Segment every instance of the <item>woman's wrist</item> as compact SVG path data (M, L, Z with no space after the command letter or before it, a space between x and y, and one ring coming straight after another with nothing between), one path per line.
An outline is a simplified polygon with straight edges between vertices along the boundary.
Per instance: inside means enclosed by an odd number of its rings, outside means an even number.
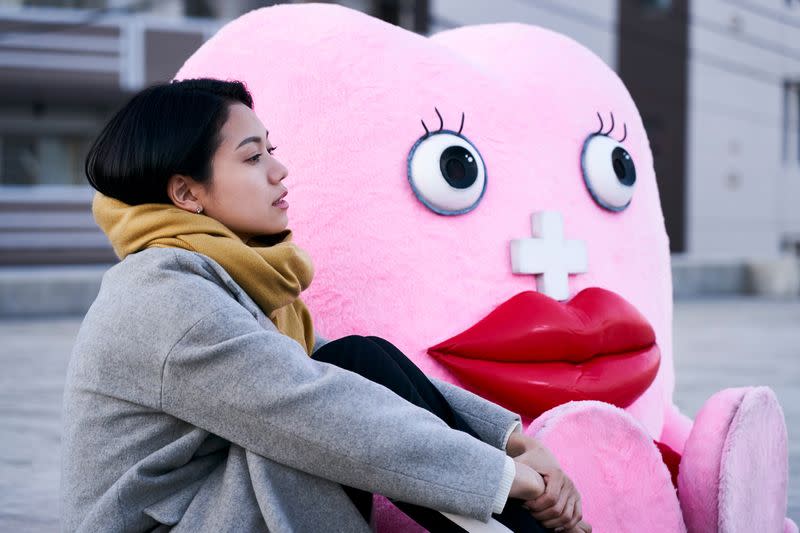
M514 430L509 436L506 445L506 454L512 457L516 457L524 453L529 445L528 440L532 440L531 438L526 436L520 431Z

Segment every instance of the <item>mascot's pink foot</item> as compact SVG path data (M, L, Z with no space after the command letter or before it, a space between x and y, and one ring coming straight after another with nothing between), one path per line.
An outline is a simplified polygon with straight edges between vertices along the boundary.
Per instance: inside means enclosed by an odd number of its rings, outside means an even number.
M544 413L529 426L526 432L543 442L556 456L565 471L575 483L582 497L583 515L592 526L595 533L673 533L686 531L677 497L667 468L651 437L633 417L623 410L606 403L593 401L569 402Z
M797 528L791 520L786 519L788 466L787 435L783 413L772 390L765 386L722 390L710 398L697 416L681 460L678 479L680 502L689 531L693 533L727 533L761 531L766 532L796 532Z

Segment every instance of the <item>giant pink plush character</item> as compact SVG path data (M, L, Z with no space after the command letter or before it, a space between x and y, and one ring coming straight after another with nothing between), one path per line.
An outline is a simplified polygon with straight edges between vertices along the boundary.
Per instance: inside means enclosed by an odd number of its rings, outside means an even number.
M289 215L296 242L309 251L317 267L314 282L304 294L320 332L330 339L354 333L381 335L396 344L428 374L449 380L522 414L526 431L550 446L583 495L584 515L597 532L798 531L785 516L787 500L787 436L781 409L769 388L727 389L710 398L693 424L672 405L674 382L671 335L672 301L669 252L648 140L637 108L617 75L591 52L563 35L530 25L502 24L461 28L426 38L346 8L322 5L282 5L251 12L226 25L188 60L176 78L210 76L245 81L254 95L256 109L288 169ZM415 530L415 526L384 499L377 498L374 526L381 531ZM676 490L666 465L680 461Z

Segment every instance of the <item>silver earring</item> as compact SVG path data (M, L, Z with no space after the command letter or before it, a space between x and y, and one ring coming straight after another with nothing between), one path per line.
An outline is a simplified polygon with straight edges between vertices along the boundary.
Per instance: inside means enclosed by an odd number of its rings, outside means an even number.
M196 213L199 214L203 211L203 207L202 206L198 206L196 209Z

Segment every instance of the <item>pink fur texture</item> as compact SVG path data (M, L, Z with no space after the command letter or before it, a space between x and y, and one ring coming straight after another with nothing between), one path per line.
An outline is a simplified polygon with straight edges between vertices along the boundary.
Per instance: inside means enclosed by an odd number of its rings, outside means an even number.
M679 489L684 516L691 531L701 533L721 532L728 533L751 531L782 531L787 504L786 495L788 464L786 432L782 410L773 392L765 387L728 389L713 396L705 404L696 419L695 429L687 440L679 474ZM741 513L746 508L754 509L752 513Z
M543 442L556 456L565 471L580 474L572 476L582 498L584 516L596 532L638 533L645 532L682 532L686 530L669 472L661 459L660 453L641 424L625 411L605 403L593 401L581 401L564 404L545 413L530 425L527 432ZM631 479L638 479L641 483L631 484Z
M460 28L426 38L350 9L328 4L277 5L251 12L226 25L187 61L175 78L211 77L244 81L254 96L255 110L268 129L278 157L288 168L289 223L298 245L308 250L315 263L315 280L302 297L313 314L316 328L329 339L351 334L379 335L393 342L429 375L465 385L427 353L428 348L469 328L503 302L520 292L538 290L533 275L513 273L510 255L511 240L531 237L531 215L543 211L557 211L563 218L565 239L585 242L589 271L569 277L570 297L590 286L614 291L634 306L652 326L662 359L654 382L624 412L612 407L568 410L544 435L555 445L572 447L562 455L592 496L586 498L592 519L615 528L622 524L629 497L645 506L635 511L645 532L683 531L673 494L668 490L666 473L647 438L661 440L680 453L692 423L673 406L672 293L669 250L648 139L637 108L619 77L593 53L562 34L526 24L498 24ZM429 131L460 129L463 112L463 134L485 164L486 190L477 206L468 212L448 217L426 207L410 185L407 162L413 146ZM602 126L609 136L621 141L636 167L636 184L629 207L621 211L605 210L593 199L582 176L581 161L584 142ZM604 493L594 468L615 465L614 490ZM762 477L785 479L786 465L773 462ZM741 432L775 430L748 418L741 423ZM692 483L718 486L698 464ZM745 512L728 491L723 498L731 515ZM705 499L687 503L688 508L710 509ZM596 532L629 530L595 527ZM595 413L606 425L593 420L588 413ZM735 478L738 466L725 471ZM400 522L386 529L403 530ZM714 417L703 422L717 427Z

